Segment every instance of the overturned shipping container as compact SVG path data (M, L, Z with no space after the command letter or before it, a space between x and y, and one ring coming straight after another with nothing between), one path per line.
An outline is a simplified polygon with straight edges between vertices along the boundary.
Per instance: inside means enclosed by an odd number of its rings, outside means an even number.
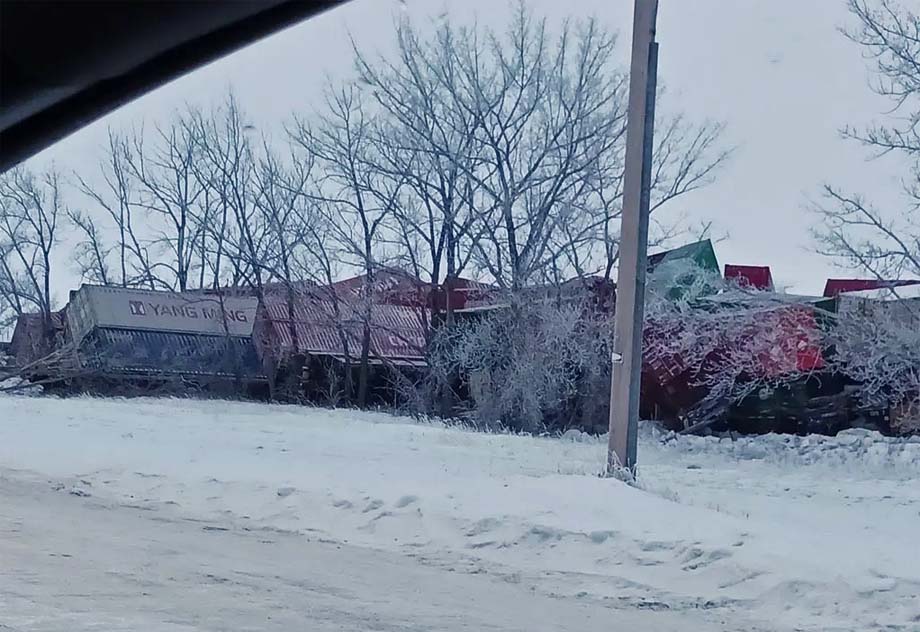
M75 347L79 364L82 370L108 376L175 377L261 379L260 364L251 339L258 303L254 297L224 297L85 285L72 293L67 312L68 334Z
M285 299L266 298L254 336L265 372L274 371L281 389L291 389L310 400L326 403L353 396L346 384L358 385L365 323L369 331L367 368L371 401L380 404L393 404L397 397L393 378L398 374L416 376L426 368L424 319L430 319L430 311L420 308L380 303L374 304L367 315L362 304L352 301L338 301L324 300L324 294L297 296L289 305Z

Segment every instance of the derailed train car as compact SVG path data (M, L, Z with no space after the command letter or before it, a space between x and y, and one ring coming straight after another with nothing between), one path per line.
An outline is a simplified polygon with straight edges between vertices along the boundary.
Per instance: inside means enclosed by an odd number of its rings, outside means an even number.
M833 433L850 425L854 414L845 381L828 369L823 329L827 319L826 307L818 300L801 297L787 304L758 301L752 305L744 301L702 300L699 309L711 312L703 326L719 333L710 339L714 344L692 363L678 354L647 354L642 373L642 412L646 417L657 419L673 430L684 430L697 424L749 433L772 432L802 433L813 432ZM656 338L663 335L691 335L693 330L675 331L673 327L663 329L653 320L646 331L646 347L660 347ZM715 385L728 386L724 393Z
M262 301L251 288L229 288L219 291L172 292L90 285L84 285L72 293L64 310L54 313L55 336L46 336L40 314L25 314L18 319L11 349L24 378L71 390L87 389L122 392L176 383L183 389L201 387L239 396L275 397L327 401L335 384L349 374L356 384L360 365L364 311L363 303L348 296L330 295L330 288L298 287L292 295L280 290L264 291ZM412 376L424 370L425 322L431 317L429 308L375 301L370 316L369 364L375 403L393 402L393 370Z
M263 285L260 289L239 287L178 293L86 285L75 291L65 309L46 318L28 313L19 318L10 348L18 366L33 366L26 379L71 384L78 389L103 383L118 390L124 385L180 383L182 389L224 384L223 394L274 396L327 403L353 390L361 374L370 385L368 404L396 404L400 386L424 379L428 367L426 349L429 334L451 321L440 317L449 305L454 320L485 318L507 307L501 293L487 285L463 279L436 289L402 272L380 270L371 285L362 276L321 287L308 283ZM642 414L682 431L701 421L715 420L714 429L730 428L746 432L830 432L872 418L885 430L891 416L920 418L912 406L918 396L893 410L867 410L852 394L859 386L835 370L825 338L826 324L853 293L879 287L902 287L918 282L830 281L824 297L795 297L776 292L768 266L726 266L722 276L711 243L703 241L649 257L650 285L663 282L664 296L687 302L684 287L704 288L692 306L719 316L705 321L730 333L704 358L646 354L642 377ZM713 413L697 406L707 395L705 371L715 371L737 350L754 350L749 369L738 377L740 381L764 385ZM612 317L616 289L611 282L587 277L549 288L527 288L522 295L534 301L585 301L586 316ZM655 345L656 329L646 330L646 349ZM365 332L369 332L367 362L361 363ZM44 356L55 355L58 365L42 366Z
M66 318L64 309L49 314L47 320L41 313L24 313L17 318L7 352L18 367L27 367L39 361L64 344Z
M424 323L430 316L427 308L380 302L374 303L368 311L360 301L332 299L328 290L320 292L303 292L289 299L284 297L267 297L260 307L254 339L265 372L273 371L280 390L286 390L312 401L326 403L349 397L347 384L357 385L359 380L365 324L369 333L367 367L370 392L368 401L379 404L394 404L398 398L397 386L392 379L398 375L411 379L426 369Z
M110 378L143 378L152 381L178 379L201 384L231 381L256 383L265 381L252 339L258 304L254 297L218 296L84 285L72 294L66 310L66 338L72 347L79 374Z

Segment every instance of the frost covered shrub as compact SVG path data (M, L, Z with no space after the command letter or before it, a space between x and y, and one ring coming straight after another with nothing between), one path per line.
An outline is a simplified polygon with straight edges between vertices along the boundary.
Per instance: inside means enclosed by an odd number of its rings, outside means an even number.
M864 405L871 407L892 407L898 413L893 421L894 431L911 432L920 431L920 403L917 398L920 393L920 304L915 300L853 300L840 306L836 322L829 335L835 351L834 359L835 369L858 384L857 393Z
M593 314L580 303L531 302L495 310L476 319L440 331L429 360L433 372L443 376L454 375L459 382L470 415L480 426L498 426L524 432L553 432L577 426L591 433L606 427L610 372L610 344L613 324L605 317Z

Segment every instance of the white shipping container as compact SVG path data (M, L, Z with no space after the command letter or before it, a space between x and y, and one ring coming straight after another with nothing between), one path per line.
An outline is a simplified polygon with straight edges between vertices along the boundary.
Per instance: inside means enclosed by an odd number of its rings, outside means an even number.
M84 285L72 294L67 312L72 337L79 341L95 327L156 331L166 331L210 335L251 336L259 301L254 297L220 297L195 293L180 293Z

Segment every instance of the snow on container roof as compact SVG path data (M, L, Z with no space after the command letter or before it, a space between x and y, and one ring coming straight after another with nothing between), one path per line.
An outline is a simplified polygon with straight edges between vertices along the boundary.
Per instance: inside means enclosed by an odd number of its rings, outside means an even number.
M251 336L259 300L253 297L235 296L220 297L193 293L180 293L84 285L80 289L72 293L68 316L73 337L78 340L94 328L110 328L212 335Z

